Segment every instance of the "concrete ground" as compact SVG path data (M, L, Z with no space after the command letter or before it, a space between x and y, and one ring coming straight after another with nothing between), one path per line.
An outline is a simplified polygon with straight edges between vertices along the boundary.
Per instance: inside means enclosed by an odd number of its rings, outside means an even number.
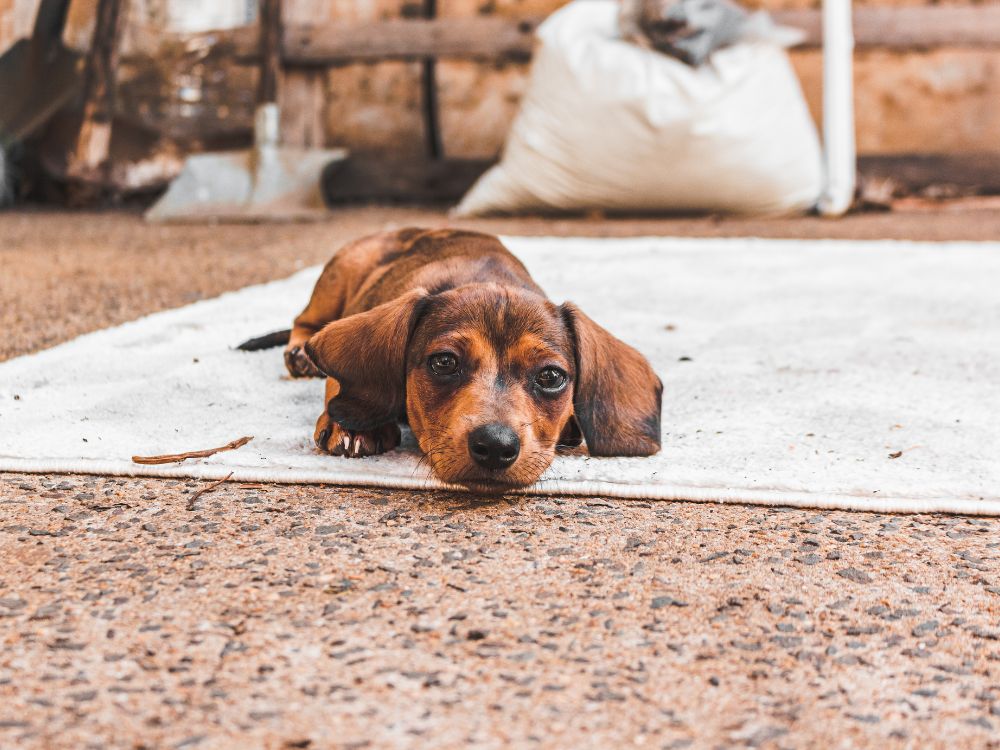
M193 498L207 482L0 474L0 747L51 748L714 747L999 747L1000 738L1000 520L946 516L905 516L600 499L522 498L485 503L464 495L230 483ZM391 224L441 224L446 217L431 210L366 208L341 211L331 223L304 226L147 228L132 215L0 214L0 360L43 348L85 332L272 277L326 259L340 241ZM508 233L754 235L995 239L1000 237L1000 211L855 216L842 221L490 221L475 226Z

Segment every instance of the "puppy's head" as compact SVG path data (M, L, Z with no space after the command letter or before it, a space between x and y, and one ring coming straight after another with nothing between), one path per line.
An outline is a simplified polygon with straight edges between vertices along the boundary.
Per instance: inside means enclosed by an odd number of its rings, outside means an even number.
M365 430L405 417L437 478L485 494L532 485L550 464L558 446L577 446L585 439L591 456L637 456L655 454L660 444L660 382L643 356L601 328L570 302L559 308L537 294L493 284L472 284L433 295L419 289L369 311L331 323L308 342L307 349L316 366L339 383L339 390L329 405L330 416L348 429Z

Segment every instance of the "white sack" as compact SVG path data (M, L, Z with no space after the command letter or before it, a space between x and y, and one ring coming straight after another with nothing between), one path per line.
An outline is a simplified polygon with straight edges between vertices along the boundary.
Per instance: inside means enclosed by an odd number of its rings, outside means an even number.
M619 37L616 0L577 0L553 15L538 30L539 43L522 107L510 130L501 162L482 176L456 208L459 216L532 211L713 211L751 213L787 212L812 207L822 189L821 151L816 131L784 49L771 43L742 43L714 52L705 65L695 69L673 58L627 43Z

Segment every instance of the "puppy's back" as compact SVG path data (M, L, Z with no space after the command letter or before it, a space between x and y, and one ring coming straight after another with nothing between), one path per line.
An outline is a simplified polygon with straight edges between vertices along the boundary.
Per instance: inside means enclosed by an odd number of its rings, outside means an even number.
M472 231L447 229L427 230L410 228L378 236L378 257L345 314L361 312L400 296L415 288L422 287L434 294L471 283L493 283L525 289L544 297L542 290L536 285L523 265L495 236ZM352 251L350 246L343 251Z

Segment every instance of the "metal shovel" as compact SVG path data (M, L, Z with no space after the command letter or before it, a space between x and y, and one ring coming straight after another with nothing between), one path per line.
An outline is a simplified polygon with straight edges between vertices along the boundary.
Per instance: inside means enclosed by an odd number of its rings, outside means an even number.
M277 83L280 66L281 0L262 0L260 10L262 70L254 126L254 146L252 150L202 154L189 157L180 173L160 200L146 212L146 219L153 222L210 220L240 222L275 220L289 221L323 217L327 212L321 192L320 179L324 168L331 162L345 159L348 153L343 149L306 149L279 145L280 110L277 101Z

